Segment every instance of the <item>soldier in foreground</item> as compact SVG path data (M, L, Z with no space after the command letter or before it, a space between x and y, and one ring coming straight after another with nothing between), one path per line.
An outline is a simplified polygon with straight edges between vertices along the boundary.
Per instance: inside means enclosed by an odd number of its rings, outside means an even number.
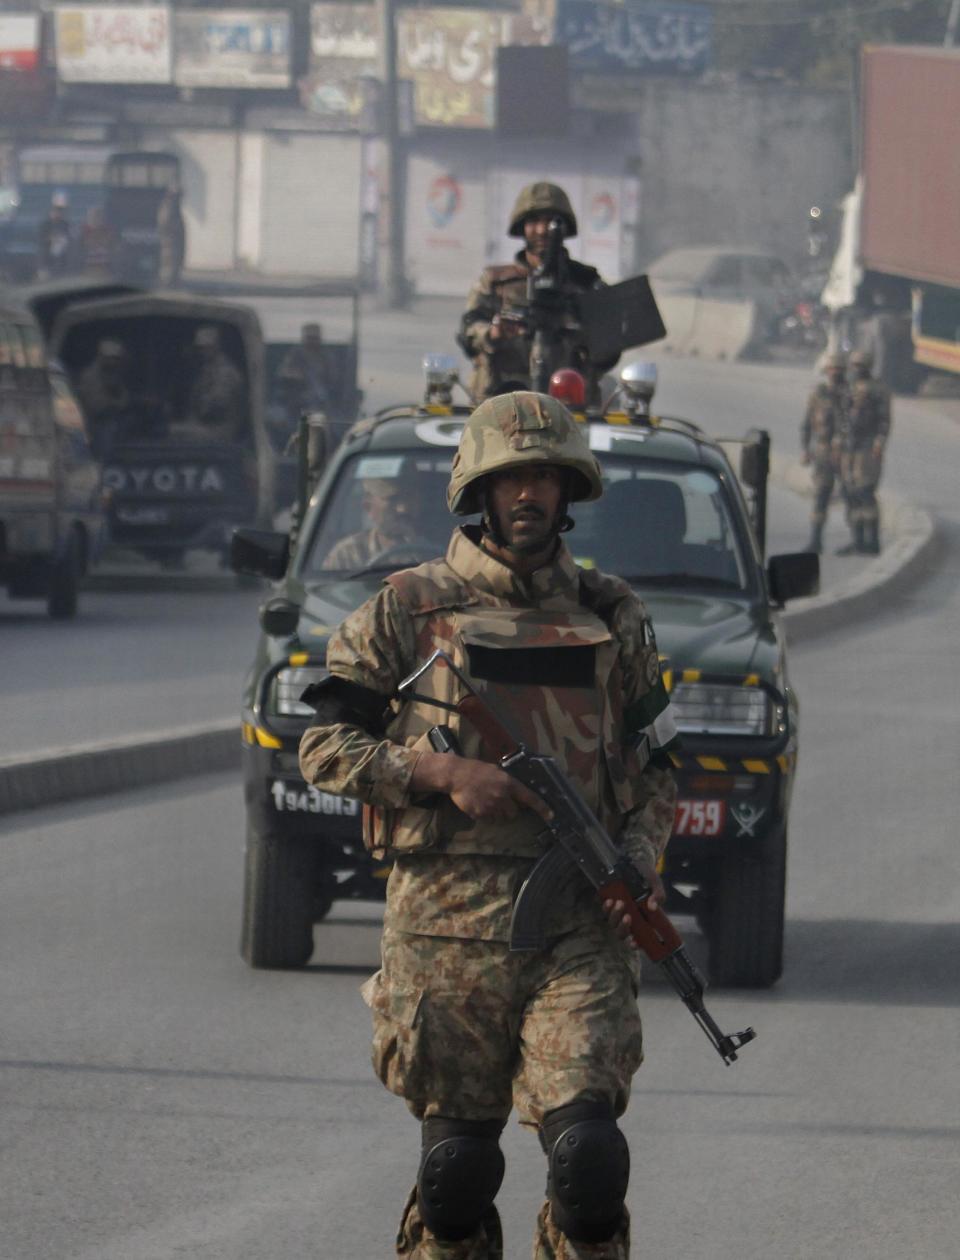
M825 380L817 384L810 397L801 427L802 462L812 466L814 493L810 539L805 549L821 554L824 527L840 464L841 435L844 429L849 402L849 392L846 380L846 358L841 352L829 355L824 365Z
M891 425L891 409L890 392L884 384L872 377L873 357L868 351L857 351L849 356L853 377L850 386L850 400L841 437L841 474L852 540L836 554L876 554L880 553L879 514L877 490L882 470L883 457Z
M537 182L521 190L510 218L509 235L525 241L512 263L486 267L469 294L457 340L474 365L469 388L475 403L509 389L530 388L530 355L533 336L528 299L528 284L532 274L544 267L550 244L550 224L559 221L564 239L578 235L577 221L568 197L562 188L550 182ZM591 365L574 320L569 320L569 327L560 333L552 350L550 372L565 367L577 368L588 381L588 397L595 393L597 373L607 370L613 364ZM562 276L562 287L572 294L602 287L603 282L596 269L571 259L562 245L557 263Z
M329 678L306 693L317 713L300 746L301 769L308 783L364 802L366 844L393 862L387 890L381 969L363 988L374 1022L373 1063L384 1086L404 1099L423 1127L420 1170L403 1212L395 1254L415 1260L501 1260L504 1245L494 1201L505 1170L498 1138L514 1105L523 1124L538 1133L548 1164L548 1191L534 1230L534 1260L626 1260L629 1253L628 1150L618 1126L642 1052L637 957L625 942L630 926L621 901L599 903L575 871L553 903L546 947L529 953L510 952L511 912L516 893L543 851L542 831L548 810L538 795L497 766L472 724L423 700L456 700L458 682L448 668L425 673L409 703L397 698L398 684L441 647L527 745L554 756L662 901L656 864L672 830L676 790L666 751L674 730L651 625L640 601L620 579L578 568L559 535L572 527L567 505L602 495L600 468L568 411L553 397L518 391L483 402L465 425L446 497L452 513L483 518L454 530L445 558L392 575L377 595L344 621L328 647ZM433 751L429 730L447 721L462 755ZM644 765L637 746L646 736L654 756Z

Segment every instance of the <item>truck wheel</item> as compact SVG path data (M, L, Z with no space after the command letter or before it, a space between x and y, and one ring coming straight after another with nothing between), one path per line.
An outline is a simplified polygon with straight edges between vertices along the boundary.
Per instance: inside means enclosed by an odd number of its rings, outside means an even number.
M705 924L709 947L709 971L712 982L719 986L766 988L772 986L782 975L787 844L784 826L759 841L758 847L731 853L722 860L712 905Z
M241 955L251 968L290 968L306 965L313 951L313 924L315 915L317 863L313 851L316 843L299 838L284 837L274 833L260 833L248 824L246 842Z
M55 619L71 619L77 614L79 586L82 565L80 544L76 531L72 530L60 556L55 561L51 570L47 604L48 614Z

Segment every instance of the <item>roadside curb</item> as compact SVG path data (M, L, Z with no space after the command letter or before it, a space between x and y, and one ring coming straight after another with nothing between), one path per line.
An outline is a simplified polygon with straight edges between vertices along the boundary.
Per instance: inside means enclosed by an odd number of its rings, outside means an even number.
M885 541L884 550L847 581L820 595L794 601L780 614L792 641L807 640L845 624L854 618L880 609L894 596L911 585L934 555L938 544L936 524L931 515L894 492L882 490L878 495ZM809 467L772 455L770 476L782 486L805 497L812 497L812 476Z
M91 797L101 796L201 774L238 769L240 760L239 718L227 718L216 722L166 730L146 736L103 741L0 758L0 815ZM890 491L879 495L887 543L881 555L864 566L852 579L827 593L794 602L781 616L791 640L809 639L884 605L893 594L909 586L934 553L938 541L932 516ZM808 498L812 492L809 468L773 455L770 475L778 484Z
M208 724L200 724L165 730L153 734L43 750L0 759L0 815L113 793L196 775L240 768L240 727L239 717Z

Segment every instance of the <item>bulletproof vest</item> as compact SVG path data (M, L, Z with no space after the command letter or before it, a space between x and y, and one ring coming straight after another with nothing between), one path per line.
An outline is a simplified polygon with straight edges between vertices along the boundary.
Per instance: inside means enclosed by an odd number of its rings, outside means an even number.
M850 442L853 448L870 445L881 430L881 420L885 404L885 399L882 388L876 382L869 380L858 380L852 385L848 427Z
M811 415L811 430L814 441L821 443L829 443L835 435L839 433L843 419L844 397L842 391L831 389L827 384L821 384L817 389Z
M443 648L516 738L532 750L554 756L611 831L634 802L640 768L625 764L632 753L618 743L623 726L622 687L617 645L605 620L588 608L558 611L485 603L441 561L388 578L415 617L419 657L424 661L437 648ZM544 848L542 821L529 810L510 823L471 820L443 796L404 808L367 810L365 841L376 852L431 850L450 853L536 857ZM436 723L449 725L466 756L495 761L469 721L421 700L403 705L387 729L387 737L413 749L431 750L428 732ZM440 666L418 680L416 691L423 697L454 703L463 696L453 672Z

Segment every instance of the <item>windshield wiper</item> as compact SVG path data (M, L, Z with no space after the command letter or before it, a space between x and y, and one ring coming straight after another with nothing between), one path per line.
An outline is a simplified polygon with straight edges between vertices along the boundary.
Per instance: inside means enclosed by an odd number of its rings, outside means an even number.
M624 581L634 585L647 585L689 587L698 586L706 586L712 588L732 590L742 590L738 583L729 579L710 576L679 572L653 575L641 574L621 575Z

